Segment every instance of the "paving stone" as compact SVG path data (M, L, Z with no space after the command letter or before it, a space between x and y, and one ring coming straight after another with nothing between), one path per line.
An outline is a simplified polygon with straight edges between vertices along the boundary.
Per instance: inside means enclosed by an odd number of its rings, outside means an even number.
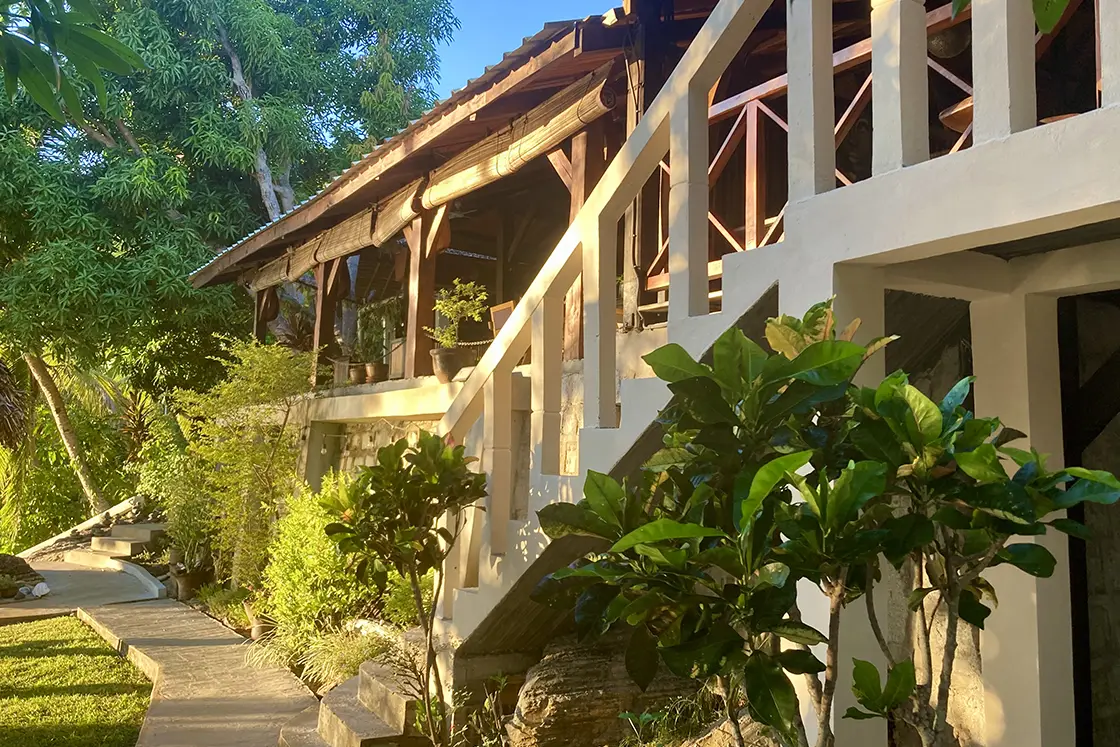
M79 615L154 680L153 697L136 747L276 747L283 725L316 703L314 696L285 668L253 668L245 660L249 642L202 613L170 599L79 610Z

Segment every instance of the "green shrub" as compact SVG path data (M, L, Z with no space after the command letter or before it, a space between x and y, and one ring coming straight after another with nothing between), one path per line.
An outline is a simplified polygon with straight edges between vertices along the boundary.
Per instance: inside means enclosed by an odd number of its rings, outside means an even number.
M305 678L312 680L321 687L329 687L345 681L357 675L361 664L382 655L387 647L386 638L374 633L364 633L353 630L338 630L322 634L312 639L302 660L304 665L303 674Z
M381 617L384 621L402 629L410 629L421 625L421 621L417 618L417 612L412 590L408 581L395 572L390 572L387 587L382 602ZM430 571L421 578L422 596L426 610L430 608L433 601L434 571Z
M250 592L244 589L232 588L227 588L217 582L202 586L197 595L198 600L205 605L210 615L221 620L231 627L238 629L244 629L249 628L251 624L242 603L250 597Z
M296 468L298 457L298 428L292 417L293 410L309 389L310 355L278 346L231 341L228 350L230 359L225 380L204 393L181 390L176 395L186 423L187 454L204 467L197 472L203 483L202 494L212 496L212 509L215 520L211 548L218 577L240 587L257 588L268 559L268 549L282 504L298 487Z
M337 629L346 621L372 615L377 609L379 594L374 587L360 584L335 545L324 532L330 516L319 504L318 496L305 489L288 501L286 514L278 521L275 538L269 548L269 562L264 573L265 611L277 626L269 644L280 659L292 664L304 655L312 641L325 632ZM351 478L341 475L324 478L323 495L337 490L338 485L352 482Z

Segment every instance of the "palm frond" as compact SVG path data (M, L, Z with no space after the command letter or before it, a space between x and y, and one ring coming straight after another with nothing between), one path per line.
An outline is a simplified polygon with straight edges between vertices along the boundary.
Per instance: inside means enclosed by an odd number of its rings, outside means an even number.
M28 420L29 399L27 386L6 363L0 360L0 445L14 451L23 443L28 433Z

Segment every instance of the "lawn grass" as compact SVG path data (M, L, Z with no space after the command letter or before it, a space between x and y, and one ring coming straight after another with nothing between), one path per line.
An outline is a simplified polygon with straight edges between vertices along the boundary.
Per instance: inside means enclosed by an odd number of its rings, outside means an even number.
M120 657L95 633L73 616L0 627L0 747L134 747L149 703L151 684L134 666Z

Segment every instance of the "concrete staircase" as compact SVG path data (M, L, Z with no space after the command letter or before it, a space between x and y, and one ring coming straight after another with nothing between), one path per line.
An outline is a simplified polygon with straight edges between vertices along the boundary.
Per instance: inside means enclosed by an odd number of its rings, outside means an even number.
M422 747L431 743L413 729L418 702L402 690L393 674L387 667L371 661L363 664L359 675L330 690L318 705L307 709L282 728L279 743L280 747L372 747L376 745L393 745L397 747Z
M155 539L165 533L165 526L161 524L122 524L111 527L110 536L92 537L89 551L78 550L71 553L80 553L98 555L110 558L131 558L141 554L149 548Z

